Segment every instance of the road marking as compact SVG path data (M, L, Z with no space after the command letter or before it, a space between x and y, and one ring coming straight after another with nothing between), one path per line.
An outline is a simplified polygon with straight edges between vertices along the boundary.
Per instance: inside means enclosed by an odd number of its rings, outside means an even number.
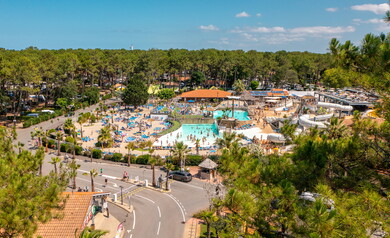
M202 190L204 190L204 188L203 187L199 187L194 185L188 184L183 183L183 185L188 186ZM176 184L178 184L177 182Z
M183 209L177 201L172 197L168 194L164 194L167 195L169 197L174 201L175 201L175 202L179 208L182 214L183 222L185 222L185 215Z
M136 195L134 196L139 197L149 201L150 203L151 201L154 205L156 203L154 201L150 199L139 195Z
M159 206L157 206L158 211L159 215L160 219L161 217L161 211Z
M185 214L187 215L187 214L186 210L184 206L176 197L171 194L169 195L180 204L183 209Z
M159 221L157 232L157 235L159 235L160 228L161 224L161 221Z
M100 174L100 176L113 179L118 179L118 177L106 175ZM78 169L78 171L86 173L90 173L90 171L82 170L83 169Z
M94 181L94 185L95 184L103 186L104 185L106 187L116 190L118 190L116 188L108 186L105 185L100 183ZM75 178L77 179L91 183L90 182L90 180L85 179L78 177Z
M133 234L131 234L129 238L132 238Z
M133 214L134 218L132 230L133 229L134 231L135 227L136 217L135 210L133 210Z
M127 230L128 233L132 232L130 231L132 230Z
M99 191L97 192L103 192L103 190L98 188L95 188Z

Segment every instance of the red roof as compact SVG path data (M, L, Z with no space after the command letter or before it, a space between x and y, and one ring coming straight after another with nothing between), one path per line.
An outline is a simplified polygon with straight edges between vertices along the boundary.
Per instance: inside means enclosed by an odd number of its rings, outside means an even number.
M54 218L46 223L40 223L37 230L35 234L36 237L50 238L67 237L71 238L75 237L75 233L80 234L84 226L85 219L94 194L100 194L97 192L65 192L61 195L67 198L64 209L59 211L53 211L53 213L59 213L61 216L58 218Z
M183 93L179 96L182 98L225 98L232 95L231 93L225 91L219 90L202 89L200 90L195 90Z

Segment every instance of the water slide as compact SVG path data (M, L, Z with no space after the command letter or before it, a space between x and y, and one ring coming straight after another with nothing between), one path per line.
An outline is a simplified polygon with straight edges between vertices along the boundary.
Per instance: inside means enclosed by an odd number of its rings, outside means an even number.
M322 128L322 129L327 127L323 122L319 122L311 120L310 121L310 116L307 114L306 114L299 117L299 124L304 127L306 128L311 127L315 127Z
M284 143L286 141L285 137L281 134L270 134L267 136L267 140L275 143Z
M319 115L314 117L314 121L324 121L329 119L333 117L334 115L333 113L329 113L331 114Z
M342 105L334 103L318 102L317 107L329 108L333 108L337 110L344 111L352 111L353 109L353 107L352 106Z
M282 111L285 109L283 108L288 108L293 106L293 103L291 102L287 103L286 105L275 109L275 111L280 112L278 111Z

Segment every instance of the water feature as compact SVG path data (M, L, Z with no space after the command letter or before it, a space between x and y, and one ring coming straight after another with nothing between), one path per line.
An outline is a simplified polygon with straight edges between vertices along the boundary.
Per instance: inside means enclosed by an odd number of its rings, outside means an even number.
M200 147L207 146L213 146L217 138L220 138L221 136L215 123L212 124L184 124L177 130L161 137L158 141L154 143L155 145L172 146L177 142L181 141L190 146L191 147L195 147L196 138L200 140Z
M239 110L234 110L234 118L240 121L245 121L250 120L249 116L247 111ZM215 110L213 115L214 119L217 119L219 117L223 118L224 112L221 110L217 110L216 112ZM226 112L226 115L230 118L231 118L233 113L232 112L231 110L230 110Z

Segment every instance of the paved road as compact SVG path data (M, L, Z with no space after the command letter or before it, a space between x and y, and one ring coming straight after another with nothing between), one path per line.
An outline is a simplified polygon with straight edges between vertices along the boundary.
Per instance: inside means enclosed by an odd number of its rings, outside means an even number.
M148 168L141 168L134 166L130 167L109 163L103 163L89 162L88 157L83 160L76 160L81 166L79 170L75 186L84 188L86 186L91 187L90 181L90 177L82 174L88 172L92 169L98 170L103 169L103 173L95 178L95 190L108 192L119 195L121 191L120 186L123 187L122 192L130 195L130 202L134 208L134 213L129 213L122 209L114 205L109 205L110 213L123 223L125 230L125 237L132 238L149 238L147 237L176 238L183 237L184 227L183 221L187 221L192 214L207 207L209 203L207 194L204 188L208 185L201 181L195 179L188 183L175 181L170 184L171 188L171 192L167 193L163 193L143 188L115 179L122 176L123 172L126 170L131 178L138 176L141 181L147 179L151 184L152 174L152 170ZM19 141L25 144L25 148L29 149L29 142L31 139L30 132L34 130L34 127L17 130ZM41 127L45 130L58 127L63 124L67 117L59 117L59 120L54 119L52 124L49 120L36 126ZM46 174L53 170L54 166L48 163L55 154L47 154L45 157L45 162L43 166L43 173ZM75 119L82 112L87 112L93 110L99 105L95 105L84 110L80 110L71 118ZM166 173L156 168L156 179L162 174L164 178ZM124 203L129 204L129 200L126 196ZM107 103L112 103L116 101L108 99ZM105 186L105 179L109 180Z

